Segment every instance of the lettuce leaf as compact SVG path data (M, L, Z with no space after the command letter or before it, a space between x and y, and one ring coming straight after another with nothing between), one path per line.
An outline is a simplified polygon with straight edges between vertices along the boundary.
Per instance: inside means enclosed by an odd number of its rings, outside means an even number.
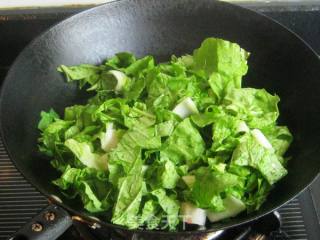
M73 198L79 195L81 198L85 209L92 213L103 212L108 210L111 208L113 199L112 198L112 189L108 181L107 175L103 172L90 168L79 169L68 166L60 178L54 181L53 183L58 186L68 195ZM67 193L67 189L69 192Z
M245 50L241 49L238 44L229 42L222 39L214 38L208 38L203 41L199 49L194 50L193 54L194 62L194 67L196 70L203 71L208 77L214 72L219 72L227 76L242 76L246 74L248 69L247 63L247 59L249 55Z
M73 139L69 139L65 142L65 146L70 149L71 152L86 166L90 168L94 168L100 170L105 170L107 169L108 159L106 154L99 154L101 155L92 152L92 147L87 143L83 142L79 142Z
M140 158L137 158L133 164L131 169L127 176L119 179L118 188L118 195L115 204L111 221L115 224L124 225L128 227L133 229L139 227L139 222L137 218L137 215L139 211L142 194L143 181L142 174L142 162Z
M213 143L211 148L212 150L217 152L221 151L225 151L232 152L234 148L238 145L239 141L239 125L240 125L242 121L232 116L226 115L223 117L221 117L214 122L213 125L212 135Z
M41 111L40 116L41 118L38 124L38 129L42 131L44 131L51 123L60 118L58 114L52 109L51 109L47 112Z
M242 78L247 72L248 68L247 64L247 60L249 53L242 49L240 47L238 44L225 41L221 39L213 38L209 38L203 41L199 49L196 49L193 54L194 62L194 69L201 72L203 71L206 76L209 77L208 82L212 90L214 97L217 102L220 102L229 91L234 88L241 88L241 82Z
M144 205L142 211L140 219L140 225L146 224L147 229L153 229L157 228L161 220L162 219L158 216L157 215L160 209L160 205L154 200L148 200Z
M287 174L287 170L284 168L279 160L279 158L273 149L268 149L264 147L250 134L246 134L241 140L241 142L236 148L233 153L231 163L241 166L249 166L254 168L258 170L271 185L273 184L282 178Z
M192 124L189 118L187 118L178 124L172 134L165 143L160 155L163 160L167 159L171 161L176 164L181 164L186 163L189 165L196 163L201 156L205 150L205 145L203 140L200 134L196 128Z
M275 126L274 125L263 128L262 131L266 137L267 137L274 149L276 154L279 156L283 156L285 154L293 140L293 137L289 130L286 126Z
M224 97L223 104L230 113L234 115L238 118L246 121L247 124L252 128L262 128L275 123L279 115L279 111L277 105L280 99L277 95L273 95L269 94L266 90L262 89L244 88L239 89L233 89Z
M200 168L196 173L196 180L193 187L191 199L198 207L206 209L210 209L214 211L220 211L224 210L222 195L227 189L236 186L238 183L238 177L233 174L225 172L221 173L222 172L217 172L207 168Z
M155 196L157 199L161 207L166 214L167 222L168 220L168 225L170 230L174 230L178 224L179 222L179 215L178 217L180 206L174 195L169 196L167 195L165 190L163 189L158 189L151 192L151 194Z
M97 66L86 64L81 64L83 65L73 66L69 66L61 65L58 69L58 71L64 73L68 81L79 81L79 87L82 88L87 83L91 85L94 85L99 79L101 71L105 70L104 69L104 66Z
M266 200L275 183L283 178L287 173L286 166L289 158L285 155L294 137L286 126L278 126L277 121L279 114L278 103L280 98L263 89L243 88L242 82L248 70L248 58L250 54L237 44L218 38L207 38L193 53L177 57L173 55L167 62L157 63L154 57L149 55L138 59L133 53L119 52L99 65L82 64L77 66L69 66L61 65L58 69L65 77L67 81L92 92L86 103L69 106L64 109L64 114L60 116L52 109L41 112L38 127L40 134L38 141L39 151L50 159L50 163L61 177L52 182L66 197L82 202L84 209L93 215L130 229L138 228L176 230L180 224L179 209L182 202L189 202L200 208L202 213L210 213L211 219L215 221L234 216L245 208L249 212L258 210Z

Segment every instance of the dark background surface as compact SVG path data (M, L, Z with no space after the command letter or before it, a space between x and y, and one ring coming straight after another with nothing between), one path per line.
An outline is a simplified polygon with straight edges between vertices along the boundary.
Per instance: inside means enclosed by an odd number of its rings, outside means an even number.
M51 26L69 16L83 10L83 8L74 8L72 9L53 9L6 11L0 11L0 84L1 84L8 68L18 54L32 39ZM262 13L278 21L292 30L300 36L320 55L320 2L319 5L315 4L301 5L263 5L247 4L246 6ZM302 213L304 222L309 238L304 238L301 235L300 239L320 239L320 230L319 226L320 218L320 178L316 182L299 197L299 201L302 208ZM7 206L7 200L3 203L0 197L0 209ZM8 216L2 214L0 218L4 218ZM297 235L294 239L299 239L299 235ZM1 164L0 166L0 178L1 176ZM40 205L44 203L39 200Z

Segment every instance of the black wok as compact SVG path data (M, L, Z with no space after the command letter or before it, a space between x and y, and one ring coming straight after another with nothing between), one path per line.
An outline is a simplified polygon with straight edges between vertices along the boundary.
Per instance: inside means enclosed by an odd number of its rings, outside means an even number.
M139 56L153 54L160 61L167 60L172 53L178 55L190 53L207 37L215 36L239 43L242 47L251 52L249 63L249 72L244 80L244 85L267 89L271 92L275 92L281 97L280 110L281 114L280 123L288 125L295 138L290 151L291 158L288 168L289 173L282 181L278 183L260 210L248 215L242 215L223 223L211 224L206 230L186 232L142 231L155 234L165 234L169 235L208 232L233 227L254 220L277 208L291 199L307 187L318 174L320 166L320 61L311 48L294 34L279 24L255 12L225 3L208 0L199 1L195 0L146 0L124 0L103 5L76 15L55 26L35 40L21 53L12 66L3 84L0 101L1 125L1 133L8 152L12 160L27 179L40 191L53 201L52 195L59 196L63 202L57 204L71 214L92 223L97 221L90 218L79 203L65 199L50 182L59 176L50 165L48 160L39 155L37 149L37 138L39 134L36 128L41 110L48 110L51 106L61 114L66 106L84 102L88 96L86 92L78 90L76 84L68 84L56 70L59 64L72 65L83 63L98 63L120 51L130 51ZM100 221L97 226L124 229L123 227Z

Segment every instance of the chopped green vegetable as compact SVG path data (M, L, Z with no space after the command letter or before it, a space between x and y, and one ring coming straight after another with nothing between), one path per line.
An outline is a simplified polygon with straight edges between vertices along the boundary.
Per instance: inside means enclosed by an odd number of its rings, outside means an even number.
M158 189L151 192L152 196L153 195L158 199L159 204L167 216L168 225L170 230L174 230L179 222L179 217L178 215L180 207L179 204L174 195L168 196L165 191L166 190L160 189Z
M208 168L200 168L196 173L196 180L193 186L192 191L192 195L191 200L199 207L205 209L211 209L214 211L221 211L225 209L223 202L223 198L222 194L226 189L231 188L239 184L238 176L230 173L225 172L221 173L222 172L213 171Z
M139 211L142 194L143 188L142 190L143 185L142 170L142 162L140 158L137 158L133 164L132 163L131 169L127 176L119 179L118 188L118 196L114 207L113 214L111 221L116 224L128 226L126 227L135 229L139 226L139 222L137 218L137 215Z
M249 166L258 170L270 184L273 184L286 175L287 173L286 169L282 165L279 159L279 156L277 156L273 149L268 148L264 145L251 133L244 136L241 140L240 144L234 150L231 162L234 164L242 166Z
M46 112L42 111L38 127L41 133L39 139L39 151L51 158L51 165L60 173L60 177L53 182L66 197L80 199L85 210L94 215L131 229L139 228L176 230L181 221L204 226L207 217L213 222L232 217L245 210L249 212L258 210L266 199L274 184L287 174L286 166L288 157L284 156L294 138L286 126L277 126L279 96L268 93L265 89L242 88L242 78L248 71L247 61L249 54L237 44L217 38L207 38L193 54L179 57L173 56L168 62L157 64L152 56L146 56L140 59L127 52L119 53L98 66L87 64L76 66L60 66L57 70L65 75L68 82L78 81L79 87L96 94L88 100L86 104L66 107L62 118L52 108Z
M212 222L216 222L221 220L224 219L236 216L238 214L246 209L246 207L244 203L240 200L232 196L229 196L223 200L223 203L226 209L221 212L211 212L209 209L207 212L208 219Z
M191 121L187 118L177 125L173 133L164 144L163 148L160 152L161 159L167 159L171 161L176 164L186 163L190 165L197 162L202 155L205 149L205 145L203 140L200 134L196 128L192 126Z

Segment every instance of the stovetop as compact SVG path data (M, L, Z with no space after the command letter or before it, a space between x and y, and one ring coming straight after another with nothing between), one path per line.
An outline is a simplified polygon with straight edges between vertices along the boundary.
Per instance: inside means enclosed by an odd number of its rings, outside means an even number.
M7 238L16 231L29 220L38 212L47 205L46 199L24 179L11 162L0 139L0 240ZM75 8L65 9L18 10L12 11L0 11L0 85L11 63L24 46L43 31L58 22L71 15L83 10L83 8ZM312 185L298 197L279 209L282 222L282 226L280 231L285 232L291 239L302 240L320 240L320 177ZM266 15L275 19L291 29L299 35L314 48L317 53L320 54L320 4L315 3L311 5L281 5L273 6L266 4L262 5L248 4L247 7L252 8ZM78 224L67 231L64 235L59 238L61 240L84 239L88 240L92 239L92 234L80 224ZM104 236L106 240L111 238L110 236ZM112 239L117 239L113 235Z

